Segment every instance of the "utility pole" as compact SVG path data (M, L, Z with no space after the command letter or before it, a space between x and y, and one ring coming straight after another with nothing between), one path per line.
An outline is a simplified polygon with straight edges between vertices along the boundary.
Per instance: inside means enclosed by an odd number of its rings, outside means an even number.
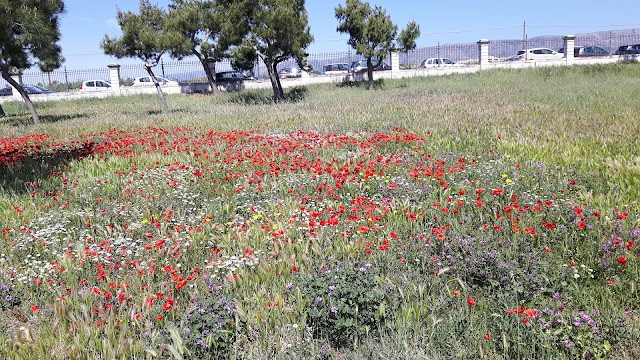
M610 58L613 54L612 53L612 46L611 48L612 42L612 32L610 32L609 35L609 47L608 49Z
M522 48L525 52L525 60L528 60L527 47L527 43L526 45L527 40L526 31L526 21L523 21L523 43Z

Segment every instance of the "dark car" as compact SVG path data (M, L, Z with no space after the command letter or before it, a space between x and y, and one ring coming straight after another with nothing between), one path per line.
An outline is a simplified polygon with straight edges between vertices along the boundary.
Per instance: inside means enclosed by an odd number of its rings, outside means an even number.
M601 47L593 46L575 46L574 49L574 57L582 57L603 56L608 56L609 52ZM560 48L558 53L564 53L564 48Z
M638 54L640 54L640 44L636 44L632 45L624 45L619 47L614 54L617 55Z
M367 71L367 60L361 60L352 62L349 68L349 72L356 73ZM378 59L371 59L373 67L373 71L391 70L391 66L387 64L383 61L379 61Z
M349 70L349 64L345 63L334 63L330 64L326 64L323 68L323 73L326 75L332 75L347 74Z
M23 88L27 94L31 95L36 94L48 94L55 93L55 91L50 90L40 86L34 85L24 85ZM1 89L0 90L0 96L11 96L13 93L13 89L9 86L6 87Z
M243 81L252 79L251 78L251 77L240 71L223 71L225 72L220 72L216 73L215 78L216 76L216 83L227 82Z
M239 90L244 89L244 81L245 81L254 79L241 71L225 71L216 73L215 77L218 90L224 91Z
M11 96L12 94L12 88L9 86L7 86L3 88L0 88L0 96Z
M28 86L23 86L24 89L27 94L48 94L55 93L55 91L50 90L40 86L34 85L26 85Z

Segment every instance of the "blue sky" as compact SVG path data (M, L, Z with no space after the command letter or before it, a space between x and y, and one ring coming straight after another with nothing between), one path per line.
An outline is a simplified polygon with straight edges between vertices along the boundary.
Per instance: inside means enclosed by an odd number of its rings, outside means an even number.
M474 42L482 38L495 39L521 39L525 20L528 38L539 35L563 35L584 32L633 28L640 28L640 1L634 0L603 1L585 0L548 0L526 1L515 0L501 1L454 0L448 1L401 0L371 0L369 4L382 6L401 30L409 21L415 20L420 26L422 36L417 40L418 46L464 42ZM117 59L104 55L99 45L105 34L115 36L120 33L115 18L117 6L124 10L137 10L139 2L135 0L65 0L66 11L61 20L62 38L60 42L66 61L64 65L69 69L86 69L103 67L110 62L135 63L135 59ZM310 53L348 50L347 37L336 32L335 6L346 1L307 0L306 5L309 15L310 29L316 41L309 48ZM152 2L166 8L169 0L152 0ZM165 54L164 61L172 61Z

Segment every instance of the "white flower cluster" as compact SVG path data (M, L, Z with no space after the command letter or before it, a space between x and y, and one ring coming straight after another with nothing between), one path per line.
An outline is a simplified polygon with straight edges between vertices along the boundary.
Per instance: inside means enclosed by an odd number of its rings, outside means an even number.
M220 275L223 276L229 273L234 273L241 268L246 267L252 268L258 264L259 262L260 251L257 250L249 256L224 255L219 258L215 261L208 263L205 268L214 270L212 276L216 276Z
M43 279L49 277L54 271L53 266L51 262L39 259L40 254L36 254L35 256L28 254L25 259L23 265L18 268L13 268L9 267L8 272L16 275L10 279L29 285L32 284L35 278Z
M581 266L570 266L572 270L573 272L572 277L577 280L581 278L581 277L594 279L594 273L593 275L594 270L590 268L583 264L579 265ZM569 265L564 264L563 267L569 267Z

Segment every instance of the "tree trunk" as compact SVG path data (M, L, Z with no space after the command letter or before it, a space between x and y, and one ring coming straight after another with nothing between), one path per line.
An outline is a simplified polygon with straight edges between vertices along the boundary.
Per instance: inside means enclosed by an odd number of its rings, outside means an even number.
M0 117L5 117L6 115L0 103Z
M16 89L20 94L28 108L31 113L34 124L39 124L40 120L33 103L26 92L21 85L16 82L10 75L8 70L8 66L4 63L1 67L1 72L3 80L4 79Z
M264 60L270 79L274 96L274 103L280 103L283 98L283 94L281 86L278 77L273 60L266 58Z
M216 92L217 88L217 84L215 78L215 62L214 65L214 72L212 72L212 70L209 65L209 59L203 56L199 52L194 49L192 49L192 51L200 61L204 69L207 79L207 80L212 92Z
M147 71L152 80L157 91L158 96L162 107L162 112L166 114L168 111L168 109L165 97L159 83L152 70L151 68L152 67L145 64L145 68Z
M284 97L284 92L282 87L280 78L277 71L277 63L275 63L273 67L273 71L276 76L277 84L279 93L280 93L282 100Z
M369 90L373 89L374 85L373 74L373 64L370 56L367 59L367 69L368 85L367 89Z

